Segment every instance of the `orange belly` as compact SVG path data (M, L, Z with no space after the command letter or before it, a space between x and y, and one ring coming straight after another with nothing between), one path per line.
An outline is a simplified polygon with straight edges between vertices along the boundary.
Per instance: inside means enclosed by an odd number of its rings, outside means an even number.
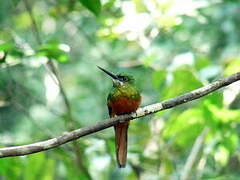
M116 100L108 102L108 104L111 108L112 110L112 114L116 115L120 115L130 113L136 111L140 104L141 100L141 98L137 99L132 99L125 97L120 97L116 99Z

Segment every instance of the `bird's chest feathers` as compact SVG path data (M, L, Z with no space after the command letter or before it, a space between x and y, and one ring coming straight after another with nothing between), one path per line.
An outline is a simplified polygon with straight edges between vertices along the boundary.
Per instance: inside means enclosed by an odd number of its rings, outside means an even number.
M112 110L112 113L118 115L129 113L136 111L140 104L141 100L141 98L137 90L136 89L126 88L123 87L123 88L113 90L113 92L108 96L110 96L108 99L108 106L110 106Z

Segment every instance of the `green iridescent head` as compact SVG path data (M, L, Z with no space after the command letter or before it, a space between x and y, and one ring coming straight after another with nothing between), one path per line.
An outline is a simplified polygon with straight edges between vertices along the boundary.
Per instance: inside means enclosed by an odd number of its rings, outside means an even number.
M119 87L125 84L134 84L135 80L134 80L133 76L126 73L124 73L114 74L98 66L98 68L104 72L111 77L112 77L113 81L113 86L115 87Z

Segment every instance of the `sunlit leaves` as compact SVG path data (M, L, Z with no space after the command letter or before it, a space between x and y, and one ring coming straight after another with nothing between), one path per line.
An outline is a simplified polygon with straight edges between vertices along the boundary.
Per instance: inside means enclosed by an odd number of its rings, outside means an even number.
M175 112L168 121L165 126L164 131L164 137L168 139L173 139L174 142L182 147L186 147L192 144L199 135L204 127L209 127L210 129L208 138L208 142L212 141L216 144L221 144L221 145L229 155L235 151L237 147L238 143L238 138L236 129L234 128L237 123L239 123L240 117L240 112L237 110L231 110L227 109L220 104L222 103L214 103L217 99L212 96L205 97L203 103L199 104L197 108L191 108L184 111L180 113L179 112ZM226 161L226 158L219 161ZM220 97L217 101L221 101ZM219 151L217 156L219 157Z
M213 113L214 118L215 118L224 123L227 123L232 121L233 123L233 121L238 122L240 121L240 111L236 110L232 110L226 109L222 107L223 108L219 108L213 104L207 104L207 108Z
M26 28L30 27L32 22L31 23L31 18L27 12L23 12L25 13L22 13L17 16L16 15L14 19L16 26L16 27L21 28Z
M225 71L225 75L230 75L234 73L240 72L240 58L235 58L230 60L226 63L226 67L224 71Z
M221 163L222 165L226 165L227 162L229 157L229 151L225 148L227 147L222 146L218 146L217 150L214 156L215 159L217 163Z
M53 3L46 1L35 1L30 3L43 45L36 44L36 32L31 28L31 20L22 1L18 5L18 0L8 1L0 0L0 24L1 28L0 37L0 58L7 53L6 62L17 61L19 65L7 66L1 63L0 97L9 105L0 107L0 120L1 136L4 141L13 138L13 142L27 143L25 137L34 142L48 137L36 125L42 126L54 133L60 134L68 129L63 128L62 114L66 114L64 105L60 96L50 99L46 97L52 89L47 81L49 72L40 64L51 58L59 62L69 62L69 56L77 60L65 65L59 64L62 81L71 105L73 118L83 126L87 126L107 117L106 96L110 87L110 80L98 76L95 64L104 65L114 72L121 66L129 67L123 71L136 72L135 79L141 84L143 105L149 104L177 96L198 88L224 75L229 75L239 71L239 15L237 3L223 0L219 3L190 1L161 1L151 0L147 1L135 0L131 1L99 0L81 0L75 1L59 0ZM238 156L239 125L240 121L239 112L239 104L234 105L235 111L226 105L226 89L222 89L202 98L151 116L147 119L133 121L129 127L128 164L127 169L120 170L124 173L118 173L115 160L115 147L113 129L108 131L110 135L104 136L105 130L96 134L100 140L95 141L92 137L86 139L86 149L81 147L83 154L83 168L78 167L75 154L70 144L66 145L62 153L52 150L48 154L42 153L18 158L0 159L0 179L82 179L88 179L83 169L93 175L92 179L137 179L138 172L141 179L169 179L173 177L177 179L194 143L204 127L209 127L209 132L203 146L203 152L206 148L208 153L198 158L207 158L203 171L204 175L223 173L234 153ZM57 111L60 116L56 116L51 113L52 109ZM239 102L237 94L233 96L230 91L230 96ZM31 123L31 117L35 119L38 124ZM201 3L208 7L198 8ZM221 171L216 170L219 166L223 167ZM228 179L228 175L219 175ZM23 119L22 112L27 112ZM100 141L102 146L97 146ZM159 122L153 125L153 121ZM57 42L48 41L53 39ZM24 103L31 101L28 105ZM239 93L235 88L234 92Z
M98 16L101 10L101 1L99 0L79 0L82 4L84 6L97 16Z
M147 9L147 7L145 6L143 1L139 0L133 0L134 4L135 4L136 10L138 13L145 12Z
M163 15L161 16L157 19L156 20L157 24L161 27L167 28L175 26L181 22L176 16Z
M225 131L225 134L224 134L220 143L221 145L225 146L230 153L234 153L237 149L239 143L237 142L239 142L239 138L237 132L233 129L232 131L230 130Z

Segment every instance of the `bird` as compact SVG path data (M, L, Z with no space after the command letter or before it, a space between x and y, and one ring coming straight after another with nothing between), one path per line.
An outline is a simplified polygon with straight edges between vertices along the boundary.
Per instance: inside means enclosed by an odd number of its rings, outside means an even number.
M98 66L98 68L111 77L113 81L113 85L111 90L108 95L107 100L107 105L110 118L125 114L129 114L136 111L140 105L141 103L141 97L140 93L135 84L135 80L134 77L126 73L121 73L115 74L102 68L103 67ZM130 121L126 121L117 124L114 126L115 134L116 157L117 163L119 168L123 168L126 166L127 156L127 148L128 132L128 128Z

